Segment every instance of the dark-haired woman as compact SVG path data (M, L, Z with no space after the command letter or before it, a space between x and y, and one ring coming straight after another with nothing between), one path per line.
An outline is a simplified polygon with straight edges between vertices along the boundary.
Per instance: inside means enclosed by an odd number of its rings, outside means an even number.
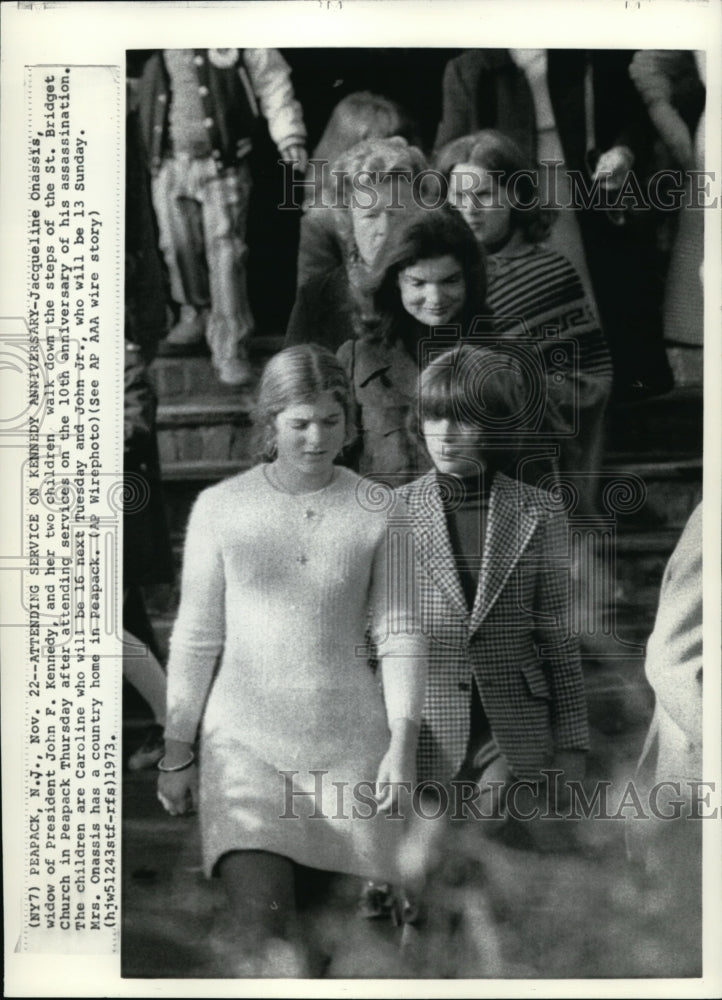
M374 318L365 324L361 338L344 343L337 353L350 378L359 411L361 446L358 471L397 486L429 468L429 457L408 430L408 417L416 395L419 372L441 343L448 348L462 337L485 334L489 328L489 311L485 301L486 279L482 255L471 230L460 216L445 205L435 208L409 208L393 224L377 259L374 275L370 281Z
M466 221L487 254L488 302L494 314L494 330L528 346L527 363L536 374L539 391L545 394L548 402L545 429L559 450L559 468L579 495L578 513L594 514L597 482L602 457L604 417L612 386L612 364L607 344L577 272L566 257L545 245L552 219L541 209L534 171L515 142L498 131L486 130L450 142L438 155L438 168L449 181L449 200Z

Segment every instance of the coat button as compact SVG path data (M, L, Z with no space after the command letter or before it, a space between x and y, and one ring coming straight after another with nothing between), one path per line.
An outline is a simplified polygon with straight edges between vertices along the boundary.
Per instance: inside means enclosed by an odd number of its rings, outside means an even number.
M194 64L197 66L202 66L204 62L204 58L202 55L198 54L194 56Z
M198 89L199 90L199 94L203 97L207 96L209 92L209 88L204 85L200 85Z
M206 128L211 128L214 124L214 119L210 117L209 117L205 119L203 123Z
M162 93L158 95L158 101L161 103L166 103L167 99L167 98L166 94Z

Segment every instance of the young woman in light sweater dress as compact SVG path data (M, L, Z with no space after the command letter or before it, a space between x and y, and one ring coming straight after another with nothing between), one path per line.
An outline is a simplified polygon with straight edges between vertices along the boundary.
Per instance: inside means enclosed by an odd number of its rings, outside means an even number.
M341 366L331 353L313 344L288 348L269 361L260 387L255 421L266 462L203 491L190 515L185 548L181 603L171 642L165 758L160 762L159 797L170 813L179 815L193 806L197 779L193 745L200 735L198 799L205 873L222 878L246 948L256 951L272 938L297 939L294 881L301 868L341 872L398 881L402 823L385 817L399 791L378 783L413 781L418 726L425 689L425 646L412 621L410 588L388 584L398 578L387 540L410 530L402 503L378 503L352 471L333 464L351 429L349 387ZM380 670L371 670L367 634L372 636Z

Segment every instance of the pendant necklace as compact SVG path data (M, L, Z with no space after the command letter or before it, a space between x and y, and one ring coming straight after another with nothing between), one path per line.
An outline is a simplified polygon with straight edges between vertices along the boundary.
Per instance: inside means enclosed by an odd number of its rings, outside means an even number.
M303 518L306 525L310 528L315 528L323 518L323 511L318 508L318 504L313 502L310 497L320 497L331 484L335 477L336 470L333 466L328 482L314 490L306 492L295 492L286 487L279 476L274 464L269 464L265 467L266 477L272 487L288 496L293 497L296 501L304 504ZM310 558L305 550L306 547L302 545L295 559L300 565L306 565ZM297 540L302 541L302 537Z

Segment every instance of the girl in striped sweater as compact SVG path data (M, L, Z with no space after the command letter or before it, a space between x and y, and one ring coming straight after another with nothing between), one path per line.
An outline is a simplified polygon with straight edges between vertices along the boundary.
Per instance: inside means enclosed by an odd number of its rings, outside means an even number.
M585 294L579 274L564 256L544 245L552 220L540 207L536 174L517 145L500 131L484 130L449 143L439 152L437 165L449 183L449 201L465 219L487 254L487 301L494 315L494 328L503 338L519 342L522 360L543 396L544 427L561 479L578 498L574 513L593 514L596 510L597 481L603 453L604 417L612 386L612 363L593 305Z

